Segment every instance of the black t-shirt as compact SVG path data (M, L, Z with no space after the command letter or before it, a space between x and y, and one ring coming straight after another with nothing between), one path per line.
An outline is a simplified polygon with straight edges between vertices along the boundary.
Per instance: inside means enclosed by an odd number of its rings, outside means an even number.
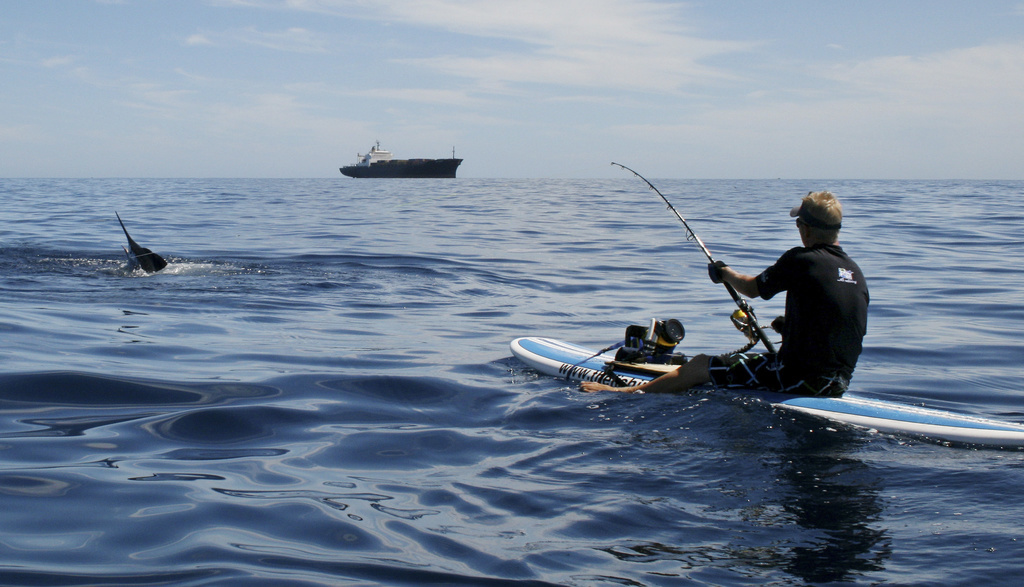
M760 296L767 300L782 291L787 291L783 342L778 355L788 377L842 374L850 378L862 349L862 340L866 332L869 295L866 280L859 267L837 244L793 248L782 255L776 263L757 276L756 281Z

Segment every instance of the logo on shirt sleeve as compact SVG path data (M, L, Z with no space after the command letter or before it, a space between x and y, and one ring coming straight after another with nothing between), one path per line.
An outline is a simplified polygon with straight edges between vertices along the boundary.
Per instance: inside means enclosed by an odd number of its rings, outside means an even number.
M845 283L856 284L857 282L854 278L854 272L843 268L839 268L838 271L839 277L837 281Z

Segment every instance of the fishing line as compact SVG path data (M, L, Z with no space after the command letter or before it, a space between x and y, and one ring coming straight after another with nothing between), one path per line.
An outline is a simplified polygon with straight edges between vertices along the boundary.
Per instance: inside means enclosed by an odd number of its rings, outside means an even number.
M703 252L711 264L716 262L703 242L692 229L685 219L665 196L648 180L633 169L615 162L610 163L631 173L646 183L652 191L658 194L668 207L682 223L687 233L687 239L697 244ZM732 285L723 280L722 282L738 307L750 317L750 325L756 336L770 353L775 353L776 349L758 323L753 309L748 302L741 297Z

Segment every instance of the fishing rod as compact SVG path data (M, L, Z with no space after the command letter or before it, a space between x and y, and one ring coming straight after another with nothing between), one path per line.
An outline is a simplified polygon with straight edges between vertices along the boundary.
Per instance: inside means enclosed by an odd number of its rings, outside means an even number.
M619 167L631 173L646 183L652 191L658 194L668 207L682 223L687 233L687 239L696 243L705 255L710 263L717 263L703 242L692 229L685 219L665 196L648 180L639 173L628 167L618 163L612 162L611 164ZM741 297L732 285L723 280L723 284L736 304L749 318L749 325L758 339L762 342L767 350L772 353L776 352L775 347L758 323L753 309L748 302Z

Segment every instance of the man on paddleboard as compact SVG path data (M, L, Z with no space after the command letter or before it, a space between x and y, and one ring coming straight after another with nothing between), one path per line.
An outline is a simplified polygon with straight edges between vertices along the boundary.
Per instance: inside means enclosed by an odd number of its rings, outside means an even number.
M660 392L681 392L699 384L711 383L720 387L757 388L811 396L840 397L846 390L860 354L866 329L869 294L865 278L857 264L839 246L838 238L842 217L842 206L832 193L824 191L809 193L789 214L795 218L803 246L790 249L771 266L755 277L741 274L720 261L707 265L713 283L726 282L744 297L770 299L780 292L787 291L784 322L779 328L783 339L779 353L738 353L716 356L698 355L674 371L638 386L619 388L593 382L582 382L583 391Z

